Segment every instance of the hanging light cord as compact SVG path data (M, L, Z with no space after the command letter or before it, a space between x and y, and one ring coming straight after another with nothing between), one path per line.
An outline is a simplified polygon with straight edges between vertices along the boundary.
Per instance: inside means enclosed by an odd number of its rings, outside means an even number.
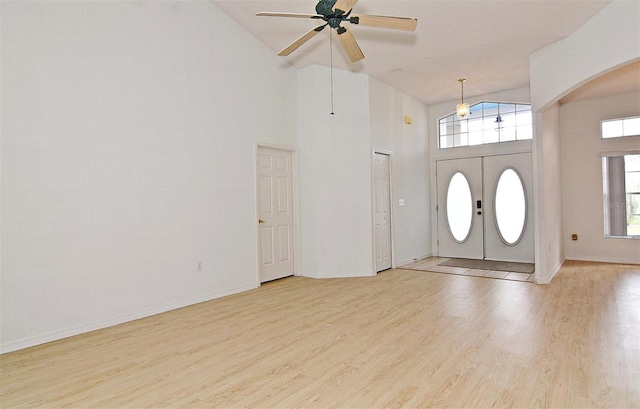
M335 115L334 110L334 93L333 72L333 50L332 41L333 37L332 30L329 30L330 40L330 69L331 101L331 110L330 115Z

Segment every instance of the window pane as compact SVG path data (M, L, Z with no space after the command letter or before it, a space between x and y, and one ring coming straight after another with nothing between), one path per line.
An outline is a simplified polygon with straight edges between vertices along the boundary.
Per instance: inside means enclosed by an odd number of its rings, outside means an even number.
M516 123L518 126L523 125L528 125L532 123L532 116L531 111L527 111L523 112L518 112L516 115Z
M527 140L532 139L532 128L529 124L528 126L518 126L516 131L517 133L517 140Z
M469 137L468 141L469 145L478 145L483 144L483 122L481 117L477 119L471 119L468 121Z
M630 195L627 195L627 235L632 236L640 236L640 194L634 194Z
M482 121L483 121L483 129L487 131L492 131L496 129L496 127L497 123L495 123L496 117L491 116L493 117L484 117Z
M453 137L453 142L452 146L454 147L467 146L468 144L468 134L466 133L463 133L459 134L454 134Z
M636 135L640 135L640 117L635 118L623 119L623 135L626 136Z
M602 138L611 138L618 137L623 135L622 122L621 120L616 120L612 121L602 121Z
M499 108L498 110L499 104L496 103L486 102L484 104L483 116L486 117L493 117L493 118L497 117L499 113Z
M470 132L475 131L479 131L483 130L483 121L480 117L479 119L470 119L468 122L468 129Z
M484 103L481 103L470 106L470 117L479 118L483 116L483 109Z
M628 172L640 171L640 155L625 155L624 159L625 167L625 171Z
M460 132L460 121L453 121L455 122L447 123L447 130L449 134L461 133Z
M627 172L625 175L625 187L627 193L640 193L640 172Z
M505 127L511 127L516 126L516 118L515 114L511 113L513 114L501 114L502 126Z
M460 134L459 143L455 146L468 146L468 133L465 132L465 133Z
M477 119L469 120L468 124L469 126L469 145L480 145L484 143L483 136L483 121L481 117Z
M500 132L496 129L492 130L485 130L484 133L484 142L485 144L494 143L500 142L499 133Z
M473 206L470 187L466 178L463 174L458 172L451 179L447 191L447 203L446 207L447 215L447 219L450 231L452 235L457 242L462 242L467 239L471 228L473 210Z
M506 104L502 103L500 104L499 105L499 113L504 116L505 114L514 113L515 111L515 104Z
M470 132L468 138L468 145L471 146L481 145L485 143L484 140L484 133L481 129L480 131Z
M521 179L517 173L512 169L506 169L500 176L497 184L494 202L494 214L500 235L505 243L509 245L513 245L519 241L524 231L526 218L526 201L524 189Z
M635 193L637 194L628 194L627 197L627 212L629 216L636 215L640 215L640 193ZM637 221L640 222L640 220Z
M512 141L516 140L516 128L512 127L505 127L501 129L500 136L500 142Z

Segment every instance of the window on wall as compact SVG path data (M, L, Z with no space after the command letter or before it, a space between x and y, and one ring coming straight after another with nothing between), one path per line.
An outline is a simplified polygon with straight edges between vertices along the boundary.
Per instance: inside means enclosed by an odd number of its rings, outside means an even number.
M603 171L604 215L605 237L617 237L640 238L640 151L625 154L609 154L603 155Z
M531 106L527 104L492 102L484 101L471 106L469 115L461 120L455 113L439 119L439 149L467 146L532 139L532 119Z
M602 138L605 139L640 135L640 117L632 117L628 118L601 121L601 128Z

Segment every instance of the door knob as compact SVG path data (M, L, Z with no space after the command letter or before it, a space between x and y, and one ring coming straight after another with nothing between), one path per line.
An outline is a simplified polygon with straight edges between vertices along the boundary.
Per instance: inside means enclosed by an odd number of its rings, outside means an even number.
M257 221L260 223L264 223L264 220L260 219Z

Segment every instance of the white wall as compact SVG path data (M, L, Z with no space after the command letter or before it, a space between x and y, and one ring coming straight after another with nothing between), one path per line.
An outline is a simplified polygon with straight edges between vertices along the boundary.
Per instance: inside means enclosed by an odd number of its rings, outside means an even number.
M604 218L601 152L618 152L633 149L640 149L640 136L602 140L600 130L600 121L605 120L640 115L640 92L566 103L560 106L560 122L562 161L562 192L565 258L569 259L634 263L640 263L640 240L604 238ZM572 233L578 234L578 241L571 241Z
M2 1L2 216L1 335L2 352L12 350L228 294L257 286L255 183L255 141L296 146L297 73L214 6L205 0L184 2L19 2ZM203 261L203 271L196 271L198 261Z
M394 264L400 264L429 255L430 241L428 162L426 138L427 110L424 104L397 91L380 82L362 75L334 69L334 115L330 115L331 107L330 68L314 66L299 71L299 129L302 275L316 278L370 276L375 274L373 247L373 153L375 149L390 152L392 157L392 171L394 242ZM413 125L404 125L404 116L412 116ZM399 197L405 200L405 206L397 206Z
M568 37L533 53L530 57L530 81L532 106L534 113L534 188L536 199L535 215L536 219L536 281L542 283L549 282L559 269L564 258L563 240L561 227L562 215L562 204L553 192L558 190L558 186L551 185L553 175L561 169L560 157L553 149L560 148L559 109L556 105L560 98L592 79L640 57L640 3L636 1L615 0ZM551 140L543 141L548 136ZM551 187L551 191L544 190Z
M255 193L255 144L298 147L300 210L298 273L314 277L373 275L372 183L372 152L374 148L394 151L394 187L408 204L397 212L395 257L407 260L425 255L429 246L428 190L423 190L428 172L424 163L426 112L423 104L358 74L335 70L335 116L330 116L329 69L313 66L298 73L206 0L183 2L2 2L2 189L1 352L9 351L138 318L258 286ZM397 126L398 113L414 117L413 127Z
M382 150L391 153L392 210L394 229L394 252L393 256L394 266L405 264L414 260L432 255L431 250L430 190L427 134L428 110L424 104L374 79L369 80L371 142L372 150ZM412 117L412 124L405 124L404 116ZM398 204L400 199L404 200L403 207Z
M604 73L634 60L640 58L640 2L632 0L615 0L603 9L567 38L552 44L530 55L530 76L531 100L535 111L542 110L559 100L563 96L594 78Z
M331 107L330 69L326 67L311 66L299 71L299 128L300 194L302 275L316 278L369 276L373 274L372 258L371 161L369 122L368 76L334 69L334 115L330 115Z
M536 273L535 277L536 283L543 284L549 283L560 268L564 260L564 254L562 244L562 192L561 157L559 111L559 105L555 104L542 113L535 113L534 118L535 124L542 124L541 128L534 125L534 151L533 160L535 169L534 176L535 195L534 210L536 221L536 251L535 255Z

